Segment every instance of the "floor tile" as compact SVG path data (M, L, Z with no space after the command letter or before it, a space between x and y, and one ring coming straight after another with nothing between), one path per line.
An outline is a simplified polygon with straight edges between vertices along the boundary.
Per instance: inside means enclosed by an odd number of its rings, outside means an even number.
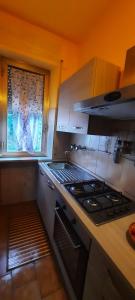
M17 268L12 271L12 275L13 287L19 287L35 279L36 277L35 267L33 263L29 263L31 264L28 264L24 266Z
M5 300L11 300L12 298L12 287L11 274L8 274L2 277L0 277L0 299Z
M38 284L36 280L32 281L31 282L24 285L15 289L13 295L13 299L16 300L41 300L39 288Z
M44 297L45 297L54 292L61 287L62 287L62 285L60 277L55 263L52 256L49 256L45 258L40 260L41 261L36 262L36 264L37 278L40 286L41 296Z
M65 291L63 290L65 289L60 289L58 290L54 293L53 293L46 297L41 300L68 300L68 298Z

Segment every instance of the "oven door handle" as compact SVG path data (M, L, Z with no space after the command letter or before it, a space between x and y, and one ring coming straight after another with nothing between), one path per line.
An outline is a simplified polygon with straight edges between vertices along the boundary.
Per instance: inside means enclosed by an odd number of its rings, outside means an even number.
M70 243L74 249L77 249L81 247L81 243L80 245L79 241L76 243L74 242L71 235L67 229L66 226L60 216L59 212L60 208L56 207L55 210L55 212L56 216L61 224L62 227L67 236L69 241L70 241Z

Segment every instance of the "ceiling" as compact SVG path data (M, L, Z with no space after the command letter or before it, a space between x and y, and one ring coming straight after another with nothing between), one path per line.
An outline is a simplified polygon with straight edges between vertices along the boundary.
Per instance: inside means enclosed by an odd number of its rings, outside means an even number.
M69 0L65 1L61 0L47 0L49 1L42 0L36 1L38 0L28 0L27 2L23 0L0 0L0 8L18 17L28 21L34 24L42 27L50 31L75 42L82 42L89 32L91 27L98 19L103 14L106 9L109 9L110 0Z

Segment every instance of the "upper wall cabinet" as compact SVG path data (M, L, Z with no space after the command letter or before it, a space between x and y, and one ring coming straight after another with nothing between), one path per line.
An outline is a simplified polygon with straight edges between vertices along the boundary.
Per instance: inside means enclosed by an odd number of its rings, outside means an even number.
M97 58L93 58L93 59L67 80L62 83L60 87L58 108L57 127L57 131L76 133L81 133L86 134L88 129L88 121L89 117L85 114L76 112L73 111L73 104L80 101L115 89L118 88L120 73L119 68L113 64L109 63Z
M135 84L135 46L131 47L133 48L128 49L126 55L125 66L123 74L123 76L121 84L122 86L126 86L130 85Z

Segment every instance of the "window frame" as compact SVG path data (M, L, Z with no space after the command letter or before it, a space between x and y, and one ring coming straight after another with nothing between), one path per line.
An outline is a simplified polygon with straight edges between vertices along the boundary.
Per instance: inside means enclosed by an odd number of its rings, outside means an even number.
M5 156L18 156L16 157L23 156L47 156L47 138L48 122L49 100L49 85L50 71L45 69L40 68L36 66L29 65L29 64L3 57L0 57L0 153L4 153ZM12 66L24 70L38 74L43 75L44 77L44 88L43 107L43 112L42 137L41 152L7 152L7 118L8 96L8 66Z

